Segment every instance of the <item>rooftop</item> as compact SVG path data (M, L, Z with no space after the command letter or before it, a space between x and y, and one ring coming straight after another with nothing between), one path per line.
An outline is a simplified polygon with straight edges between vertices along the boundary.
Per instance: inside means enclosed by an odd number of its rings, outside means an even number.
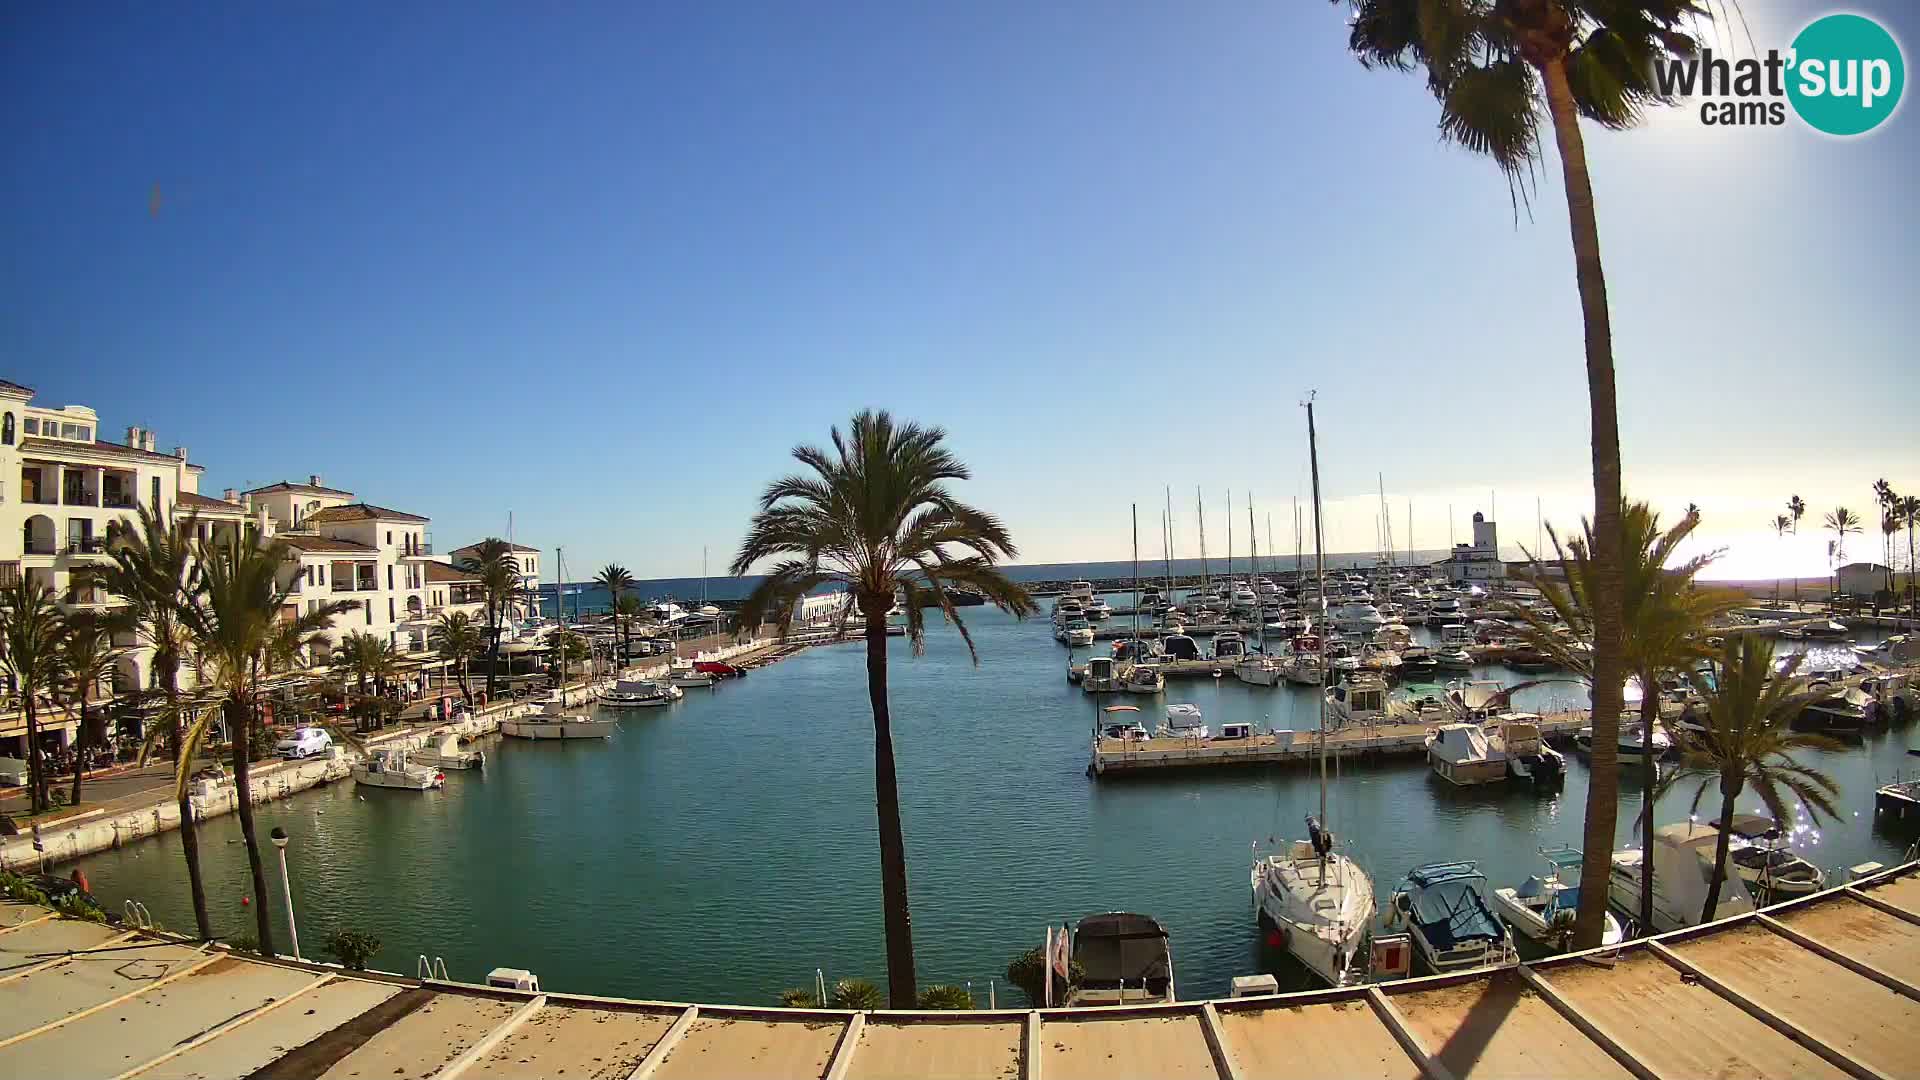
M245 491L247 495L283 492L351 497L354 493L313 484L299 484L287 482L281 482Z
M370 554L377 553L378 549L374 546L350 540L300 533L280 533L276 538L303 552L345 552Z
M502 541L510 551L538 554L540 549L524 545ZM451 554L459 554L477 551L483 541L456 548Z
M366 521L397 521L427 523L428 518L361 502L325 508L307 515L301 520L308 525Z
M0 392L31 396L35 393L31 388L0 378Z
M0 1072L5 1075L292 1076L599 1076L659 1078L758 1075L836 1078L941 1075L1069 1078L1121 1075L1238 1078L1309 1076L1457 1078L1523 1076L1890 1076L1911 1074L1920 1006L1920 864L1911 863L1857 883L1711 925L1525 965L1336 990L1147 1006L959 1012L856 1012L638 1001L500 989L260 958L172 936L64 919L39 906L0 902Z
M211 513L223 513L244 516L248 513L247 508L224 500L189 492L179 492L176 497L176 504L195 511Z
M426 565L426 574L428 582L445 583L478 582L477 576L449 564L430 560Z
M184 460L174 455L144 450L119 443L97 440L91 443L79 442L62 439L51 439L35 436L26 436L21 438L19 445L23 454L35 452L94 452L118 457L155 462L178 463ZM203 471L203 467L189 463L188 467L196 471Z

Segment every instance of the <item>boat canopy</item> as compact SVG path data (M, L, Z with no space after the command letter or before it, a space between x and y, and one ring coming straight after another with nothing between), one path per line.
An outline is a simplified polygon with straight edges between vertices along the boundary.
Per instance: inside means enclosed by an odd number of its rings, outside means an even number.
M1148 916L1116 912L1086 916L1076 927L1073 943L1073 957L1084 969L1083 988L1104 989L1144 987L1151 994L1167 994L1171 977L1170 951L1167 932L1158 922Z
M1480 890L1486 879L1471 861L1430 864L1416 868L1408 874L1411 904L1410 919L1417 924L1432 947L1443 951L1463 942L1478 940L1499 941L1503 935L1497 920L1486 904Z
M1440 726L1435 729L1430 749L1435 755L1455 765L1488 760L1490 753L1487 736L1483 729L1474 724L1450 724Z

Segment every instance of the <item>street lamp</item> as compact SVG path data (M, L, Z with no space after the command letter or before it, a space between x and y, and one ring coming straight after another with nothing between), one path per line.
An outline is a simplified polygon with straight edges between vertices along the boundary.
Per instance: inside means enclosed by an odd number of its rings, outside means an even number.
M301 959L295 915L286 860L286 851L289 841L288 835L283 828L277 826L270 832L270 838L278 851L284 899L288 920L294 959Z

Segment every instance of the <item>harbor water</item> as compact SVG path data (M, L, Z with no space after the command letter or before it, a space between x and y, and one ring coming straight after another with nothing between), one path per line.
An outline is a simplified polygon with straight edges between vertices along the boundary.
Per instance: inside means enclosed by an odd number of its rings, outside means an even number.
M872 733L861 645L818 647L665 708L622 713L617 735L591 743L489 741L484 772L450 772L444 792L359 790L346 781L259 810L259 831L284 827L303 952L312 958L333 930L360 930L383 941L374 966L413 974L418 956L443 957L453 978L476 981L495 965L530 968L548 989L655 999L771 1002L781 988L852 976L885 981L872 786ZM1045 927L1104 910L1151 913L1169 928L1182 997L1225 995L1231 976L1273 970L1287 987L1305 987L1305 974L1257 941L1248 893L1250 844L1303 834L1303 816L1318 809L1318 777L1306 766L1093 779L1085 775L1096 701L1065 680L1067 650L1053 642L1048 622L976 608L963 611L981 652L975 667L958 636L932 616L924 656L892 638L891 690L920 982L971 982L984 1004L988 979L999 980L1002 1003L1020 1001L1001 975L1010 957L1041 942ZM1449 787L1417 759L1338 765L1330 823L1372 875L1382 902L1410 866L1439 859L1477 859L1496 887L1534 872L1539 845L1579 842L1588 771L1573 752L1562 791ZM1867 860L1896 861L1912 838L1873 826L1872 791L1910 763L1905 729L1835 752L1808 755L1840 783L1841 820L1799 833L1796 848L1829 872ZM137 897L172 929L192 928L177 833L84 860L94 893L114 906ZM1212 727L1234 719L1305 731L1315 726L1315 698L1305 690L1254 688L1230 679L1173 681L1161 697L1127 699L1152 724L1169 702L1196 702ZM251 897L235 818L203 824L201 849L217 932L251 934L251 903L267 902L285 931L280 896ZM1580 703L1581 687L1552 683L1523 692L1523 708ZM1623 777L1620 835L1630 835L1643 795L1635 776ZM1654 810L1660 823L1687 819L1693 789L1688 783ZM1710 789L1699 816L1718 812Z

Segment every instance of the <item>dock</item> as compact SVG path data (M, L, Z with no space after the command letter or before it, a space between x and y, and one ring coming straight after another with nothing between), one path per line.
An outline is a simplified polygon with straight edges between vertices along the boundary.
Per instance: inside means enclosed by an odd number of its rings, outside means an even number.
M333 967L190 940L136 924L108 926L66 918L36 904L0 901L0 949L12 964L0 985L0 1066L8 1076L432 1076L445 1080L506 1076L608 1076L671 1080L747 1076L831 1078L961 1075L1031 1080L1127 1075L1232 1080L1279 1076L1413 1077L1440 1080L1525 1076L1638 1077L1888 1077L1913 1075L1915 1031L1920 1028L1920 879L1911 863L1721 922L1530 963L1330 990L1224 999L1196 986L1178 1003L1075 1009L993 1008L951 1012L808 1009L604 998L539 986L505 987Z
M1178 769L1240 767L1307 763L1318 758L1321 740L1319 732L1282 730L1236 740L1208 740L1156 737L1143 740L1100 738L1093 744L1091 770L1095 776L1122 775ZM1325 736L1328 756L1339 757L1424 755L1426 735L1437 725L1420 721L1372 725L1358 725L1330 732ZM1590 722L1584 710L1543 715L1537 723L1543 736L1552 740L1570 737Z

